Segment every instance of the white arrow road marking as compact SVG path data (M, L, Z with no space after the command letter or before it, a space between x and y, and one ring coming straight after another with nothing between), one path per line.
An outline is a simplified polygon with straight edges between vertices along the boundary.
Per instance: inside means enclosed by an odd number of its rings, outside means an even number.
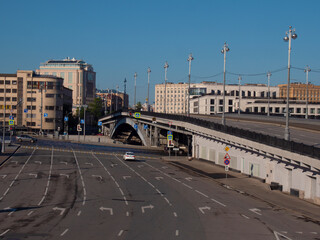
M110 165L113 169L113 167L119 165L117 164L112 164Z
M62 232L60 236L64 236L68 231L70 229L67 229L63 232Z
M10 231L10 229L7 229L7 230L0 234L0 236L4 236L6 233Z
M125 180L129 178L131 178L131 176L123 176L124 181Z
M138 168L140 168L144 167L144 165L138 165Z
M293 239L289 238L286 236L278 232L274 231L274 234L276 238L276 240L280 240L284 238L288 240L292 240Z
M60 163L67 165L69 163L62 161Z
M8 175L0 175L3 179Z
M190 182L192 179L191 177L188 177L186 178L185 179Z
M316 235L318 233L316 232L309 232L312 234Z
M211 210L211 207L206 206L204 207L199 207L199 210L203 213L201 214L205 214L204 210Z
M40 165L43 163L40 161L33 161L36 163Z
M167 166L163 166L162 169L167 169L168 167Z
M63 215L64 211L65 213L65 208L54 207L53 210L56 211L56 210L60 211L60 215Z
M251 208L253 209L248 209L251 211L255 213L256 214L261 216L263 214L259 213L261 212L261 210L256 208Z
M150 204L149 206L145 206L141 207L142 213L145 213L145 209L153 209L154 207L154 206Z
M102 211L106 211L105 210L110 212L110 215L113 215L113 209L111 208L100 207L101 212Z
M68 174L64 174L60 173L60 176L64 176L68 178L69 178L69 175Z
M160 180L164 178L162 177L155 177L156 180Z
M93 163L86 162L86 163L84 164L93 166Z
M11 162L16 164L17 166L18 161L11 161Z
M123 231L124 230L120 230L120 232L118 234L119 237L122 235Z
M93 175L91 176L99 179L100 179L101 182L102 180L102 176L100 175Z
M33 177L37 178L37 174L31 173L29 173L29 176L35 176Z

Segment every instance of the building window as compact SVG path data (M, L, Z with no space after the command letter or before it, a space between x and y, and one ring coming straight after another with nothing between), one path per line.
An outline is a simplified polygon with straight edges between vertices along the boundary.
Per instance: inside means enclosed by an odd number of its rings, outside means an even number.
M60 72L60 76L61 78L65 78L65 73L64 72Z
M210 104L213 105L215 104L215 100L214 99L210 99Z
M36 108L36 106L29 106L31 105L27 106L27 109L30 110L35 110Z
M17 101L17 97L12 97L12 101Z
M29 97L28 99L27 97L27 102L36 102L36 98L33 98Z
M214 106L210 106L210 111L213 112L215 111L215 107Z
M54 106L45 106L45 109L48 110L54 110Z
M54 98L54 94L46 94L46 98Z
M27 118L36 118L36 114L27 114L27 116L26 114Z
M69 85L71 83L73 83L73 73L72 72L68 72L68 81Z
M232 105L233 104L233 100L229 99L229 105Z
M223 105L223 100L221 98L219 101L219 105Z
M45 122L53 122L55 120L52 118L45 118Z

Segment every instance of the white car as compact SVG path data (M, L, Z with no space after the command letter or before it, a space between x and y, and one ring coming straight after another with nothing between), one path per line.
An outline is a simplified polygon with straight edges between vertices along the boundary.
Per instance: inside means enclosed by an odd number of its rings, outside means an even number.
M123 156L123 160L126 160L124 161L129 160L135 160L135 156L133 152L126 152Z

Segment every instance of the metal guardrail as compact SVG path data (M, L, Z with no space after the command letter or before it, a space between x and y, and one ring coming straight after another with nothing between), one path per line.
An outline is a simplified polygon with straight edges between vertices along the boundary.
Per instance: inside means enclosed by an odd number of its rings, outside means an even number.
M183 121L203 127L221 132L243 138L254 141L274 147L275 147L292 152L308 156L314 158L320 159L320 148L292 141L288 141L284 139L247 130L235 127L228 126L224 126L221 124L209 121L191 117L189 117L182 115L177 115L160 113L150 112L141 112L142 116L145 115L154 117L165 118L169 120Z

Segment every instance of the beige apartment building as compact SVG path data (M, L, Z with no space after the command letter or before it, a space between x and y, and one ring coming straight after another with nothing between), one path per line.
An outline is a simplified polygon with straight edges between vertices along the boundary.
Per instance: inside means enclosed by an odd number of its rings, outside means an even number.
M41 130L50 132L61 129L62 131L63 123L63 113L72 111L72 90L63 87L63 78L52 76L46 76L37 74L32 71L28 71L18 70L16 74L0 74L0 125L3 125L3 121L7 127L9 124L9 120L14 120L12 127L28 127L35 130Z
M46 62L41 64L39 69L35 71L42 75L47 75L56 76L64 79L63 84L65 87L73 90L73 106L86 105L93 101L95 97L96 81L96 74L93 69L92 65L89 64L81 60L67 58L62 60L49 60Z
M308 102L311 103L320 103L320 86L311 84L308 84L308 95L307 92L307 85L302 83L291 83L290 86L289 93L289 97L290 99L301 100L307 100L307 94L308 96ZM280 84L282 85L278 85L278 86L280 90L280 98L286 98L287 96L287 84Z

